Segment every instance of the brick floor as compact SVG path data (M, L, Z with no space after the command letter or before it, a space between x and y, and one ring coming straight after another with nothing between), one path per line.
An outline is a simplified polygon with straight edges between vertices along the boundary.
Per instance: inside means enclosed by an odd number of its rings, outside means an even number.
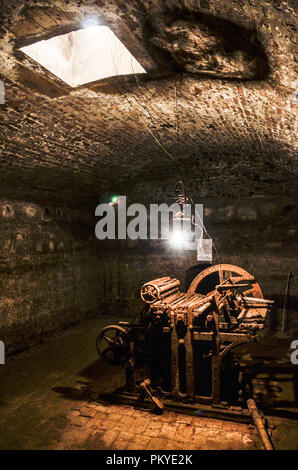
M120 449L174 450L217 449L261 449L260 440L254 427L246 424L201 417L179 414L166 410L161 417L144 410L122 405L109 405L103 401L98 401L98 395L113 390L123 383L124 375L122 368L108 366L98 359L95 349L95 337L100 328L109 321L92 320L50 339L44 344L10 359L7 364L0 369L0 449Z
M78 415L72 415L67 427L59 436L59 441L51 448L58 449L72 449L87 448L102 449L106 448L117 449L146 449L150 450L167 449L177 450L182 449L252 449L261 448L256 431L247 425L214 419L195 417L185 417L188 423L178 422L184 417L172 412L166 411L161 419L152 419L152 415L148 412L121 405L105 405L90 402L87 406L83 403L81 411Z

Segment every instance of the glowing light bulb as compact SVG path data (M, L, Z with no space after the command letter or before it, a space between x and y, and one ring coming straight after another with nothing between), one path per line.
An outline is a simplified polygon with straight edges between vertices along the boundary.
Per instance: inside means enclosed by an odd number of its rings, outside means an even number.
M186 244L187 244L188 238L184 232L180 230L174 230L170 236L169 243L171 247L177 249L181 249L185 248Z
M95 16L87 16L81 21L81 25L82 29L89 28L93 28L100 25L99 19Z

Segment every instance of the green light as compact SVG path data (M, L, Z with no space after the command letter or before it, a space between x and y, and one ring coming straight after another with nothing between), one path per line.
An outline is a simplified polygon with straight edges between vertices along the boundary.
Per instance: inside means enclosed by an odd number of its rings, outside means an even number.
M118 196L113 196L111 199L111 201L113 204L118 202Z

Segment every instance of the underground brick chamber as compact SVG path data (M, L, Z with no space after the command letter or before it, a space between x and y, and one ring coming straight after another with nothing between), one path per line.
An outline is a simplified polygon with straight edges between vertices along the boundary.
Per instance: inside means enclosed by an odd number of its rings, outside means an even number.
M0 101L0 147L1 151L0 194L1 254L0 339L5 345L6 365L0 365L1 383L0 407L1 449L22 449L260 449L262 445L254 427L211 417L188 416L168 410L159 418L145 410L99 400L99 395L111 392L124 383L124 367L108 367L97 355L94 341L102 326L133 318L141 309L140 288L147 281L163 276L179 278L183 293L202 267L194 251L173 250L166 243L152 240L98 240L95 235L95 208L115 195L127 195L127 204L172 204L176 181L183 178L193 201L204 206L204 224L216 247L213 261L240 266L256 277L266 299L275 300L258 345L250 344L240 350L242 360L263 365L261 378L271 385L270 392L263 393L272 441L277 449L297 448L297 372L290 360L291 342L297 339L297 284L295 280L297 217L296 207L297 105L293 99L295 74L295 20L294 2L205 1L195 2L128 2L93 2L79 6L74 2L41 2L37 4L17 1L3 6L0 16L0 78L5 90L5 100ZM148 73L107 78L72 88L22 52L22 47L79 29L85 17L99 18L101 23L109 27ZM286 333L281 335L287 281L291 276L286 308Z

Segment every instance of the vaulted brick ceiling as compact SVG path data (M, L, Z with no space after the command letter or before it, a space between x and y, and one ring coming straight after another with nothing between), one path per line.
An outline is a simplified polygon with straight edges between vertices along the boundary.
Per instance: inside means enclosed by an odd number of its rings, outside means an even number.
M238 180L240 191L247 194L253 189L257 193L287 193L293 189L289 182L297 167L296 130L297 126L296 105L289 99L294 90L290 87L296 76L294 50L296 42L294 0L179 0L73 1L12 1L0 3L0 77L5 83L6 103L0 106L1 193L6 196L61 201L83 204L90 202L106 189L119 190L138 181L151 179L162 180L181 171L190 176L197 174L202 183L214 180L216 184ZM20 52L20 47L80 28L81 19L89 15L96 15L104 25L108 25L147 71L147 75L113 78L72 89Z

